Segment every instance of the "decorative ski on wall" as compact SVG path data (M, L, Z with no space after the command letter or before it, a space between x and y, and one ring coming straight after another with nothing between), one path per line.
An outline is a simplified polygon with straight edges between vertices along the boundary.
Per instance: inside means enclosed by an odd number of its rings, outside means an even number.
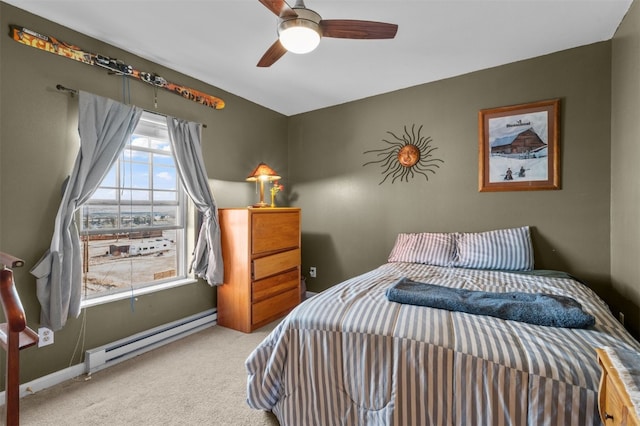
M16 25L10 25L10 36L17 42L83 63L104 68L117 75L125 75L142 81L156 87L162 88L198 103L218 110L224 108L225 102L221 99L194 89L173 83L156 74L138 70L119 60L98 54L84 51L78 47L49 36L40 34L32 30Z

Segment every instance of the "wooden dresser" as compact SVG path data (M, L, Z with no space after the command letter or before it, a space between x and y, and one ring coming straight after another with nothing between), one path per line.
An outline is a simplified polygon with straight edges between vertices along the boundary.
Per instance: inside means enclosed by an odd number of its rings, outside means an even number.
M301 227L301 212L299 208L232 208L219 210L222 251L224 266L224 284L217 287L217 324L248 333L284 315L300 303Z
M632 404L631 399L624 382L621 378L619 371L608 352L603 349L596 349L599 363L602 369L602 374L600 382L598 402L601 419L605 426L615 425L632 426L640 426L640 420L638 414ZM636 369L640 362L640 354L637 354L635 360L632 361Z

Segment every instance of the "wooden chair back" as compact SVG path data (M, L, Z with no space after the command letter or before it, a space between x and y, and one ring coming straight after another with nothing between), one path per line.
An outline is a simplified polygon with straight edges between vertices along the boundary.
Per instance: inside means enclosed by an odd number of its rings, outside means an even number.
M38 334L26 325L26 316L14 282L12 270L1 265L22 266L23 261L0 252L0 301L2 305L6 322L0 325L0 344L6 352L5 391L5 425L14 426L19 424L20 373L19 364L19 350L35 345L38 341Z

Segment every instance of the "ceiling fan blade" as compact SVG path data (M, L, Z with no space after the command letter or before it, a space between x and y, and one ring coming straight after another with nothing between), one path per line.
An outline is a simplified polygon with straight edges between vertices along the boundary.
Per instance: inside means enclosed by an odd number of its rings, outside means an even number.
M260 4L261 3L271 11L278 17L296 17L297 15L293 9L283 0L259 0Z
M397 33L398 25L380 22L356 20L337 19L339 20L323 20L319 22L323 37L357 39L393 39Z
M282 45L278 39L269 48L265 53L260 60L257 65L259 67L269 67L284 55L288 51Z

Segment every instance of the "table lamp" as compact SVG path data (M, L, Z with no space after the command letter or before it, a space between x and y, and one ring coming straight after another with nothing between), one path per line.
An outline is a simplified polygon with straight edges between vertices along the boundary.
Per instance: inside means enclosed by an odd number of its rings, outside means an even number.
M267 207L270 205L264 201L264 182L267 181L268 182L280 179L282 178L271 168L262 161L246 179L247 181L256 182L260 182L260 201L256 204L253 205L253 207Z

